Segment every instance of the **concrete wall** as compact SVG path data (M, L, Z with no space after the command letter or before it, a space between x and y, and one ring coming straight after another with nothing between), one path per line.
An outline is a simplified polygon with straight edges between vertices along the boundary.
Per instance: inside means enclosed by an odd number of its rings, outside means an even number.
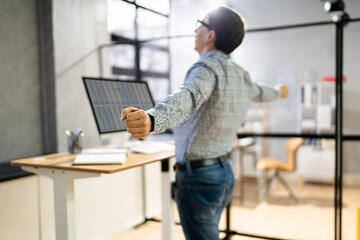
M0 153L0 163L7 162L12 159L41 154L42 150L41 135L40 92L40 88L38 62L38 48L36 4L35 0L30 1L21 0L17 1L0 1L0 30L1 34L0 41L0 56L1 60L0 69Z

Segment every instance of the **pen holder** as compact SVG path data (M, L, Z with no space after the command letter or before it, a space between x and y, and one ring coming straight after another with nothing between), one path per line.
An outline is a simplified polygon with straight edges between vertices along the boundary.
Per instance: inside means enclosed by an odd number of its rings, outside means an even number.
M83 147L84 137L84 133L78 131L76 134L72 131L67 130L66 132L67 138L67 150L69 154L79 153L82 151Z

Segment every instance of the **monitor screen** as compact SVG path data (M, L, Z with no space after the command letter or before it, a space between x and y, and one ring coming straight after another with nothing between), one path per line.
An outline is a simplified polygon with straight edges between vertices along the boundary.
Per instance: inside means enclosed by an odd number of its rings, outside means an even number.
M126 130L125 122L121 122L121 111L126 108L132 106L143 110L147 110L153 107L154 103L149 90L147 83L145 82L126 81L100 78L83 77L83 80L89 100L92 109L99 133L101 134L122 131Z

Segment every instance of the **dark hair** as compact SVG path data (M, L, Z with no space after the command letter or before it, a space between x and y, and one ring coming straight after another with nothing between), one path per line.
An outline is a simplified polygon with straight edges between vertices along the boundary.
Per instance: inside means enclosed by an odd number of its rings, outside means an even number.
M229 8L225 7L220 7L213 11L212 11L209 17L209 24L216 34L215 48L225 53L225 54L229 54L237 48L241 43L244 37L245 31L244 27L244 23L240 15L235 11Z

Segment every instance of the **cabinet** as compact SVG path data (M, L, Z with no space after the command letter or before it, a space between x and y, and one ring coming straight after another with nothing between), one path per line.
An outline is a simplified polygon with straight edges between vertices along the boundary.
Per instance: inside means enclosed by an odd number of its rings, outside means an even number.
M297 155L297 172L302 179L306 181L317 182L321 182L332 183L334 179L335 167L335 153L333 149L324 149L326 148L319 149L313 146L303 146L299 148Z
M332 133L333 133L335 128L335 84L330 82L308 82L304 83L299 83L298 88L298 131L301 132Z
M332 82L307 82L298 84L298 131L304 133L334 133L335 129L335 84ZM298 152L297 160L297 172L305 181L328 182L332 182L334 177L335 160L334 149L334 140L315 139L317 140L307 139L307 145L301 147Z

